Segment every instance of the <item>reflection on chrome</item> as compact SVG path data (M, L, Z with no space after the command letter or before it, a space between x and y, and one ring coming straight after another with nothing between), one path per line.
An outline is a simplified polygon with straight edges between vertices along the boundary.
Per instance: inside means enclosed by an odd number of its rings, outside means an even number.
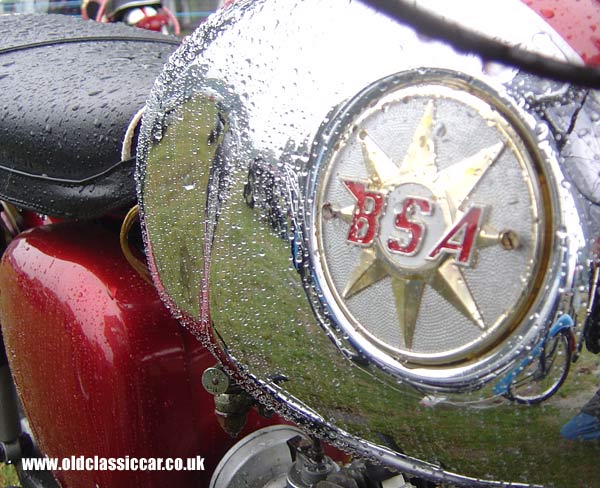
M175 54L153 90L143 122L138 176L143 220L154 279L167 303L199 338L212 348L227 371L263 403L331 443L394 468L444 482L473 486L504 486L502 482L574 487L596 477L597 446L572 444L560 436L560 429L598 389L596 359L583 348L584 326L590 327L591 239L600 234L599 195L592 183L598 175L598 97L581 90L507 69L491 69L477 57L460 55L447 46L424 38L355 2L270 0L247 2L212 19ZM489 11L481 2L457 2L446 15L511 43L557 57L573 59L570 49L519 1L503 1L502 9ZM285 376L289 381L277 385L272 378ZM424 6L444 6L431 0Z

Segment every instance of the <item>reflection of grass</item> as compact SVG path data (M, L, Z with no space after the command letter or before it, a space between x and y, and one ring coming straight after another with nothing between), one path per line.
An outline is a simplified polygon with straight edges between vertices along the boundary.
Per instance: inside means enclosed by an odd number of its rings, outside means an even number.
M563 488L598 487L596 461L600 452L598 443L572 443L559 438L559 428L593 393L597 385L597 360L588 356L579 361L561 392L544 405L529 407L502 402L493 408L479 409L438 405L435 409L419 406L419 393L408 389L385 387L371 376L346 361L317 325L304 294L298 274L291 265L289 243L276 236L256 210L249 210L241 197L246 174L233 175L230 201L225 203L216 232L211 261L211 313L217 329L234 356L254 374L262 378L278 374L285 374L291 380L283 385L286 390L338 426L379 444L383 434L393 438L398 448L410 455L434 462L441 462L450 470L471 476L541 483ZM197 314L197 293L201 275L203 214L208 175L207 168L214 155L215 146L204 145L217 112L207 101L196 101L186 105L159 145L152 149L149 161L150 174L161 175L159 179L147 178L145 204L152 216L147 221L162 278L168 291L186 311ZM577 395L576 405L567 401Z
M199 292L203 255L203 235L206 188L209 176L208 169L215 156L218 142L214 131L218 124L218 109L213 100L198 95L194 99L181 106L172 114L169 124L160 142L152 146L147 161L147 173L144 190L144 205L148 232L152 239L152 247L163 285L171 297L191 316L199 316Z
M468 475L525 482L554 482L554 486L568 488L600 485L596 480L596 460L600 452L597 444L578 444L562 440L559 435L560 427L576 410L553 404L529 407L504 402L486 409L446 406L427 408L418 405L419 396L413 391L384 387L373 378L346 361L315 324L297 274L291 265L289 244L276 236L256 211L247 209L241 195L245 174L235 177L231 199L222 213L216 235L211 264L211 311L216 326L232 354L254 374L262 378L281 373L291 378L284 386L290 394L301 400L338 426L377 443L382 443L382 433L392 437L399 448L408 454L434 462L442 462L448 469ZM574 383L567 387L578 389Z

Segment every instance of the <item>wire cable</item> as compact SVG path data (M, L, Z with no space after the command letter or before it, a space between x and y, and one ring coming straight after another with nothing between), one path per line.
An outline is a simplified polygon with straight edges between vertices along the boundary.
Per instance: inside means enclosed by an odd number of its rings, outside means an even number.
M498 62L515 67L532 74L549 78L556 81L573 83L588 88L600 88L600 69L557 60L531 52L515 46L511 46L469 30L421 8L406 0L360 0L361 2L386 15L397 22L410 25L426 36L449 43L459 51L476 54L485 59Z

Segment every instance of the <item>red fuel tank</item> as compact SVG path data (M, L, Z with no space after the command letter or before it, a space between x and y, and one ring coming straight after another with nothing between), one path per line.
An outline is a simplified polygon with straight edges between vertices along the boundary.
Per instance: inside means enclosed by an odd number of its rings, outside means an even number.
M0 269L0 289L2 329L13 374L37 442L48 456L60 458L75 456L102 457L187 458L204 457L205 471L60 471L54 473L65 487L206 487L212 471L222 456L235 442L220 427L214 414L214 399L201 387L201 374L216 362L205 348L172 318L153 288L137 275L121 254L117 233L100 223L86 224L61 223L39 227L23 234L14 240L5 254ZM253 413L242 435L265 423Z

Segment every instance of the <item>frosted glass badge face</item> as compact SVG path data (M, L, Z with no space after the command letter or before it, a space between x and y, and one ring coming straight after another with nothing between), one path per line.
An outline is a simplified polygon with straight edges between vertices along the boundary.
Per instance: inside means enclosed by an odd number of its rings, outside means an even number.
M449 365L483 355L507 337L530 310L546 259L544 223L549 221L550 204L545 199L539 162L522 140L521 131L498 109L496 99L484 92L469 91L459 83L440 80L427 84L408 85L368 94L356 101L356 113L341 125L334 147L321 162L317 184L315 245L319 258L317 264L339 320L354 339L394 359L417 365Z

